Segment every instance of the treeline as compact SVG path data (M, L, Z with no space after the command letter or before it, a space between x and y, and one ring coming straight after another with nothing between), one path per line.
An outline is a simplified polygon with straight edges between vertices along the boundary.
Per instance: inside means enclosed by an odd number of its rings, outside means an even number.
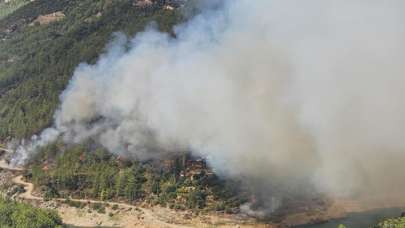
M39 187L47 198L62 197L90 198L102 200L123 201L131 203L146 202L152 205L160 205L178 209L201 209L231 212L236 212L241 204L246 202L247 197L240 191L238 182L227 180L222 180L210 172L209 168L199 168L195 170L184 167L183 156L164 161L152 161L141 163L136 161L126 160L113 155L102 149L95 149L88 145L78 145L65 148L60 144L53 144L43 149L39 155L35 158L31 166L32 171L26 175ZM165 166L163 162L169 162L170 166ZM64 151L61 155L54 151Z
M55 211L41 209L32 207L31 205L20 203L13 201L0 198L0 227L5 228L52 228L63 227L61 218L59 217Z
M10 137L24 138L36 133L51 124L53 114L58 105L60 93L64 90L76 67L80 62L94 63L112 37L113 32L120 31L132 36L143 29L154 20L160 30L171 33L173 26L183 19L177 10L165 10L159 3L145 9L136 7L133 0L79 0L42 0L28 3L6 17L0 20L0 140ZM66 16L63 20L44 25L32 25L31 22L40 15L47 14L61 10Z

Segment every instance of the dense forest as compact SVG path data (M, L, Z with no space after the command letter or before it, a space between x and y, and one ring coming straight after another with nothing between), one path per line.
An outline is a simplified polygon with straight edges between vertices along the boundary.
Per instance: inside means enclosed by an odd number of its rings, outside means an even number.
M159 30L170 33L174 36L173 26L186 19L178 8L165 8L166 1L155 1L151 4L144 6L137 5L135 0L40 0L34 1L14 1L15 5L9 5L9 10L3 12L0 24L0 142L13 138L28 138L51 124L53 115L59 103L59 96L65 88L78 64L83 62L94 63L100 54L104 52L106 44L112 40L115 32L122 32L131 37L153 22ZM140 162L112 155L92 142L76 145L65 145L61 142L56 142L40 150L30 163L30 170L25 175L46 198L81 198L120 201L131 203L143 202L152 205L161 205L176 209L211 210L229 212L237 212L240 205L247 201L247 197L241 193L238 182L222 180L209 169L203 160L191 157L186 153L182 156L172 157L154 161ZM46 21L57 15L58 19Z
M26 227L35 228L51 228L63 227L61 218L53 211L35 208L28 204L18 203L14 201L6 200L0 197L0 227L5 228L28 228Z
M163 7L164 1L156 1L151 5L144 7L137 6L133 0L43 0L30 2L10 11L2 13L5 17L0 20L0 142L8 137L19 138L29 137L51 124L53 114L58 105L59 95L65 88L76 66L82 62L94 63L99 55L103 52L106 45L113 37L113 33L119 31L131 36L142 30L152 22L155 22L160 30L171 33L173 26L182 20L182 16L176 9L168 10ZM42 15L48 15L59 11L65 18L49 23L40 23L36 19Z
M246 195L242 194L239 188L240 184L234 181L221 179L212 172L202 159L193 158L185 152L182 156L171 157L164 160L147 161L142 163L117 156L99 148L94 149L94 144L90 143L66 147L61 143L56 143L43 148L39 154L33 159L30 172L27 172L25 176L31 180L47 198L82 198L112 201L124 201L130 203L144 202L153 205L167 206L176 209L211 210L222 211L230 213L238 211L239 206L247 201Z

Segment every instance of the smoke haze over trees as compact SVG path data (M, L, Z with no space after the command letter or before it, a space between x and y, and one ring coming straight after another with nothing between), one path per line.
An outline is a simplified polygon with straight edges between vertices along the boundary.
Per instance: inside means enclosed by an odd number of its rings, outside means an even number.
M118 30L126 34L131 35L143 30L150 22L154 21L161 31L170 32L173 25L178 23L182 17L177 10L172 11L162 9L162 6L155 5L147 10L134 6L132 0L121 0L115 1L103 0L99 1L85 0L42 0L28 3L6 17L0 20L0 140L2 141L9 137L16 138L28 138L52 124L52 117L58 106L60 92L64 90L70 79L76 66L82 62L94 63L109 41L113 32ZM41 26L31 23L41 15L47 15L61 10L66 16L64 19L47 25Z
M215 170L224 176L243 177L246 182L257 185L258 192L281 197L286 193L314 189L334 195L352 195L367 192L371 194L393 194L405 189L396 180L405 178L403 167L405 145L402 133L405 129L404 36L405 2L398 0L380 2L376 0L336 1L313 0L305 1L286 0L260 1L234 0L206 8L191 20L175 29L174 36L159 32L152 26L132 39L120 33L108 47L108 51L94 64L81 64L76 68L73 78L61 96L61 105L54 117L54 124L28 146L28 151L62 136L66 142L78 143L89 138L95 139L111 152L143 160L178 151L191 150L195 154L206 157ZM27 148L19 148L23 159Z

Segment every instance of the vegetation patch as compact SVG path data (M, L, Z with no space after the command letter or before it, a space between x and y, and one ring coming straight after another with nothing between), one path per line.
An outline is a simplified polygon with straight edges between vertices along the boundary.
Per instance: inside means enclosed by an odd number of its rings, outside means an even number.
M92 143L83 144L66 147L61 143L56 143L46 147L33 159L31 166L31 172L26 175L45 194L57 196L108 201L122 201L132 204L136 204L141 202L169 207L178 210L184 210L188 209L230 212L237 212L240 205L246 202L248 197L240 188L240 183L230 180L223 180L216 176L205 164L203 160L193 158L186 154L165 160L142 162L127 160L111 154L103 149L95 147ZM117 210L119 206L113 206L113 210ZM99 211L99 207L91 209Z
M29 2L29 0L13 0L9 1L3 0L1 1L0 2L0 19L1 19L7 16L12 13L16 10Z
M159 1L147 8L140 8L133 4L134 0L102 0L98 1L90 0L42 0L29 3L19 8L0 21L0 74L0 142L10 138L27 138L47 127L51 124L53 115L59 103L59 96L65 88L73 74L75 68L82 62L95 63L99 55L103 53L107 44L113 37L113 32L122 32L129 36L133 36L138 32L143 31L150 23L155 22L159 30L173 34L172 27L183 20L178 10L166 10ZM56 20L48 24L32 23L42 15L63 15L63 20Z
M397 218L393 218L387 219L377 224L374 228L405 228L405 217L399 217Z
M71 207L74 207L82 209L83 208L87 205L86 204L82 202L74 201L73 201L69 199L67 199L64 203Z
M94 203L90 205L90 208L94 210L98 213L105 214L106 212L105 208L106 210L106 208L104 204L100 203Z
M0 197L0 227L20 228L27 227L35 228L54 227L63 227L61 219L55 211L40 209L27 204L18 203L14 201L7 200Z

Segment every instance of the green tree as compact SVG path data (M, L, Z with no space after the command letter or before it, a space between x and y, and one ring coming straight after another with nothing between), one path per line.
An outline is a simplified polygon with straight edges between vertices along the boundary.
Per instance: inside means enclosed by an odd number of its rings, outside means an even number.
M124 173L120 172L117 176L116 174L115 189L115 193L116 197L120 197L124 195L125 187L125 183L127 182L126 177L127 177Z
M125 194L127 199L133 201L142 197L144 192L143 189L143 185L146 181L144 174L145 171L139 164L135 163L131 168L126 171L126 179L127 183L125 189Z
M160 180L160 178L154 177L152 178L151 191L152 193L158 195L161 193Z
M203 190L199 189L195 189L197 190L191 191L188 195L187 200L187 204L188 208L198 208L200 209L205 207L206 203L206 194Z

